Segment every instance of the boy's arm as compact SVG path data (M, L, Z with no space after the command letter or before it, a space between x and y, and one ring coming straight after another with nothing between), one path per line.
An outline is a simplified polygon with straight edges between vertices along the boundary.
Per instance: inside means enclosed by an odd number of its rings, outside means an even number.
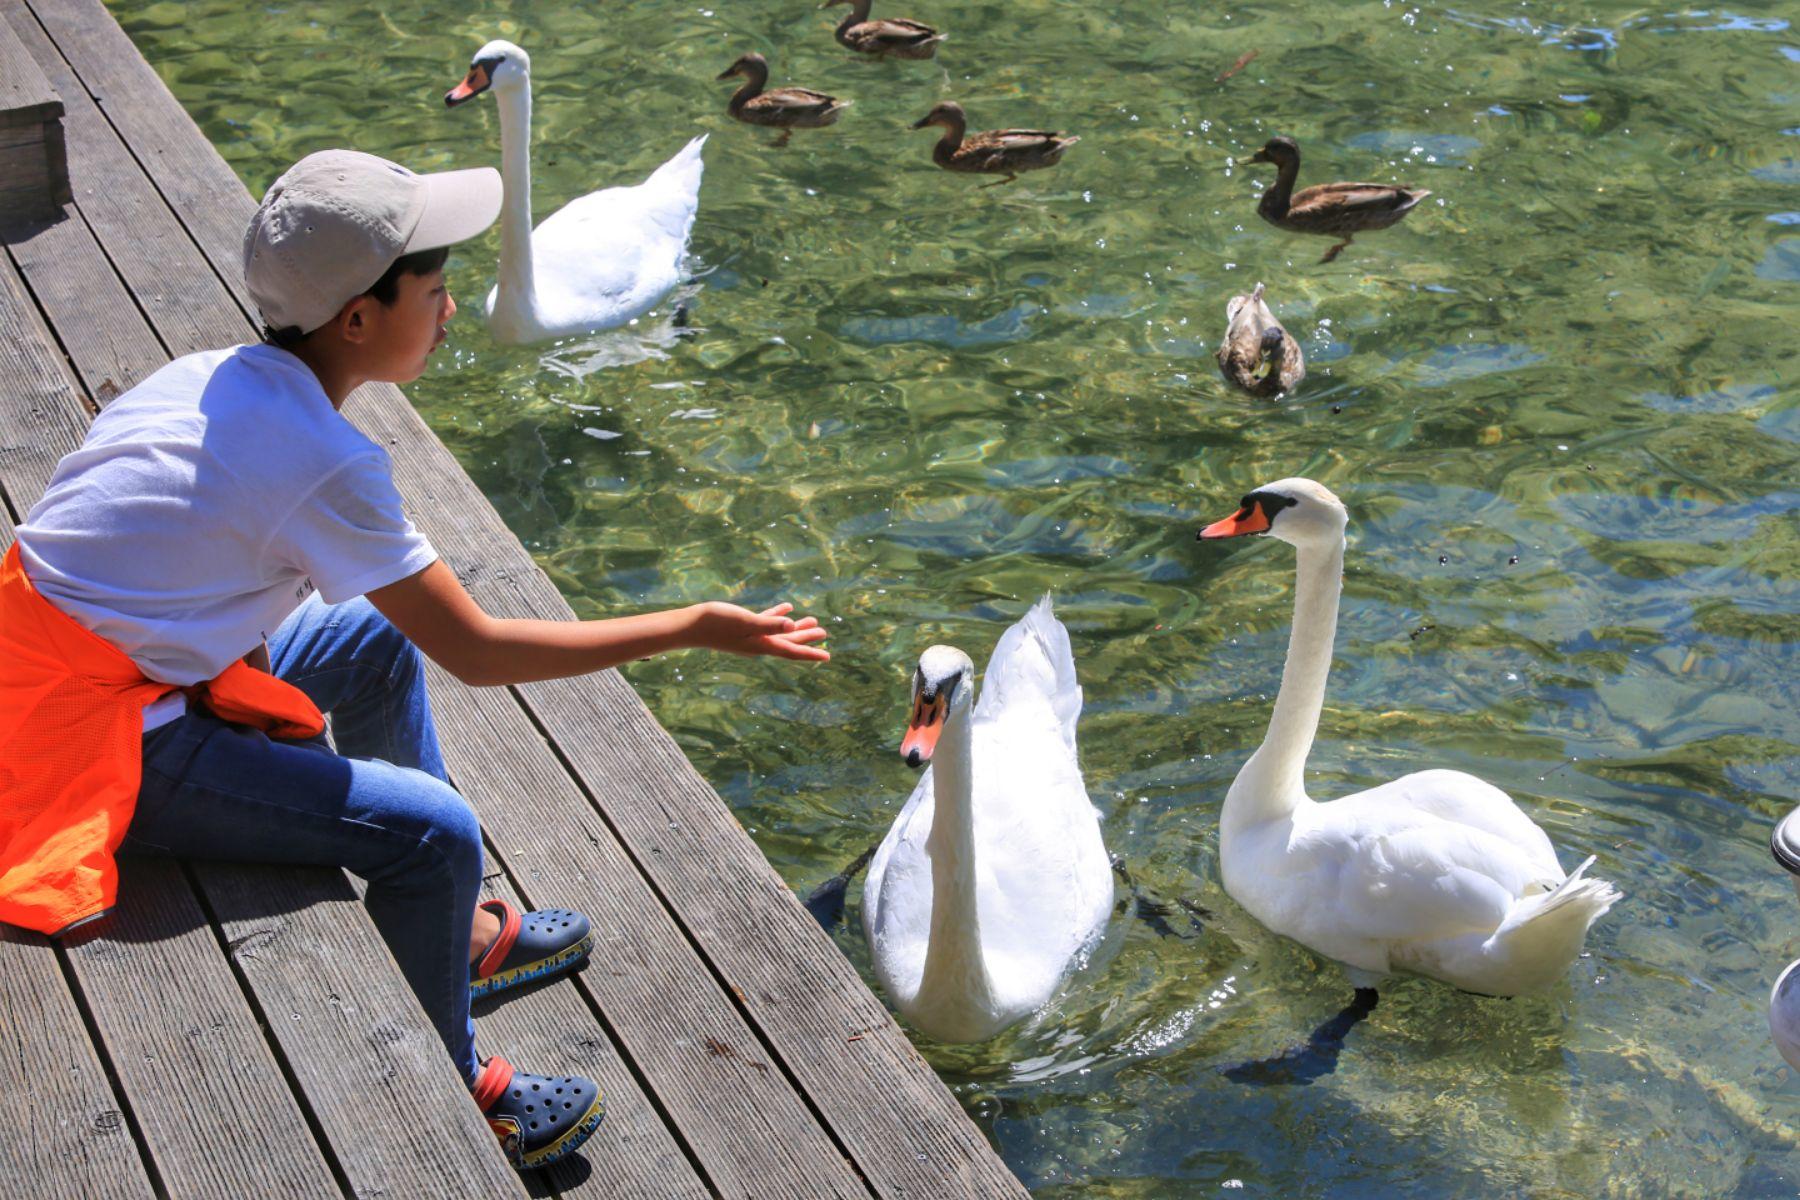
M708 602L684 608L604 620L553 620L499 619L487 616L441 559L413 576L369 593L367 599L426 655L464 683L475 685L515 684L579 675L681 648L702 647L749 655L767 655L805 661L829 661L829 653L815 644L827 636L814 618L790 619L791 605L783 604L760 613L722 602Z

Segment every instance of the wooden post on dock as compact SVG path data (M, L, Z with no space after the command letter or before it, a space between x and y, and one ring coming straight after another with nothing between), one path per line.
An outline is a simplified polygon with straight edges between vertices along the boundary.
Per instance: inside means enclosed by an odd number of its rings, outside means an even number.
M64 105L8 23L0 20L0 225L22 219L54 219L71 199L63 129Z

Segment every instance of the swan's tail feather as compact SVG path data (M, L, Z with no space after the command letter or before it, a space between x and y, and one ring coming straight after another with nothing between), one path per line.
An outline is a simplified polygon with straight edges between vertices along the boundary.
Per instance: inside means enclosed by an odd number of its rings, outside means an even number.
M1492 937L1492 944L1515 962L1551 977L1559 977L1580 952L1587 930L1623 896L1609 881L1584 877L1597 858L1589 856L1552 891L1517 902Z
M704 133L691 139L679 152L657 168L650 178L650 182L657 185L677 186L682 192L697 193L704 167L702 149L709 135Z
M701 134L690 140L682 150L659 167L644 185L643 194L649 202L648 218L661 227L676 246L676 266L685 251L697 213L700 187L704 168L701 150L709 135Z
M1022 702L1029 696L1038 695L1048 701L1072 745L1082 705L1082 692L1079 685L1068 631L1053 613L1052 596L1048 593L1002 636L987 666L976 714L978 719L997 713L1010 703Z

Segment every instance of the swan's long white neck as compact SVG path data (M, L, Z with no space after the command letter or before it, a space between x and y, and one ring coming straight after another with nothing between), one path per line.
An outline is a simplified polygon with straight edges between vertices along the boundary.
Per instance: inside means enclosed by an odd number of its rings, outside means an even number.
M529 77L520 88L495 89L501 123L502 169L504 196L501 218L501 243L495 311L528 312L534 292L534 268L531 243L532 209L530 155L532 110Z
M1328 545L1309 544L1297 548L1296 589L1293 623L1280 689L1263 743L1241 770L1229 790L1222 815L1222 834L1288 816L1305 801L1304 769L1319 723L1332 655L1342 582L1344 542L1341 536Z
M952 709L933 755L934 817L925 845L932 864L933 899L929 937L919 990L923 996L951 996L985 1009L991 1002L992 990L984 958L977 895L971 749L972 733L971 704L965 702Z

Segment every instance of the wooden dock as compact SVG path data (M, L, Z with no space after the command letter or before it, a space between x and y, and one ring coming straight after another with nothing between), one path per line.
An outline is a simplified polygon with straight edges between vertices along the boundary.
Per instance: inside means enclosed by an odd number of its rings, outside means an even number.
M504 1197L1023 1197L1025 1191L846 960L802 908L725 806L615 672L513 689L469 689L435 673L432 694L451 772L487 829L491 891L526 906L571 905L592 916L598 944L584 973L478 1014L480 1045L537 1070L583 1072L602 1082L609 1116L581 1156L530 1178L512 1172L342 872L138 860L127 863L117 917L104 936L72 948L0 926L0 1091L12 1108L0 1149L0 1195L34 1197ZM98 0L0 0L0 17L61 99L72 200L52 219L12 223L0 244L0 547L99 408L172 357L254 337L238 256L253 199ZM489 613L564 618L571 609L396 388L368 387L345 412L390 452L414 518Z

